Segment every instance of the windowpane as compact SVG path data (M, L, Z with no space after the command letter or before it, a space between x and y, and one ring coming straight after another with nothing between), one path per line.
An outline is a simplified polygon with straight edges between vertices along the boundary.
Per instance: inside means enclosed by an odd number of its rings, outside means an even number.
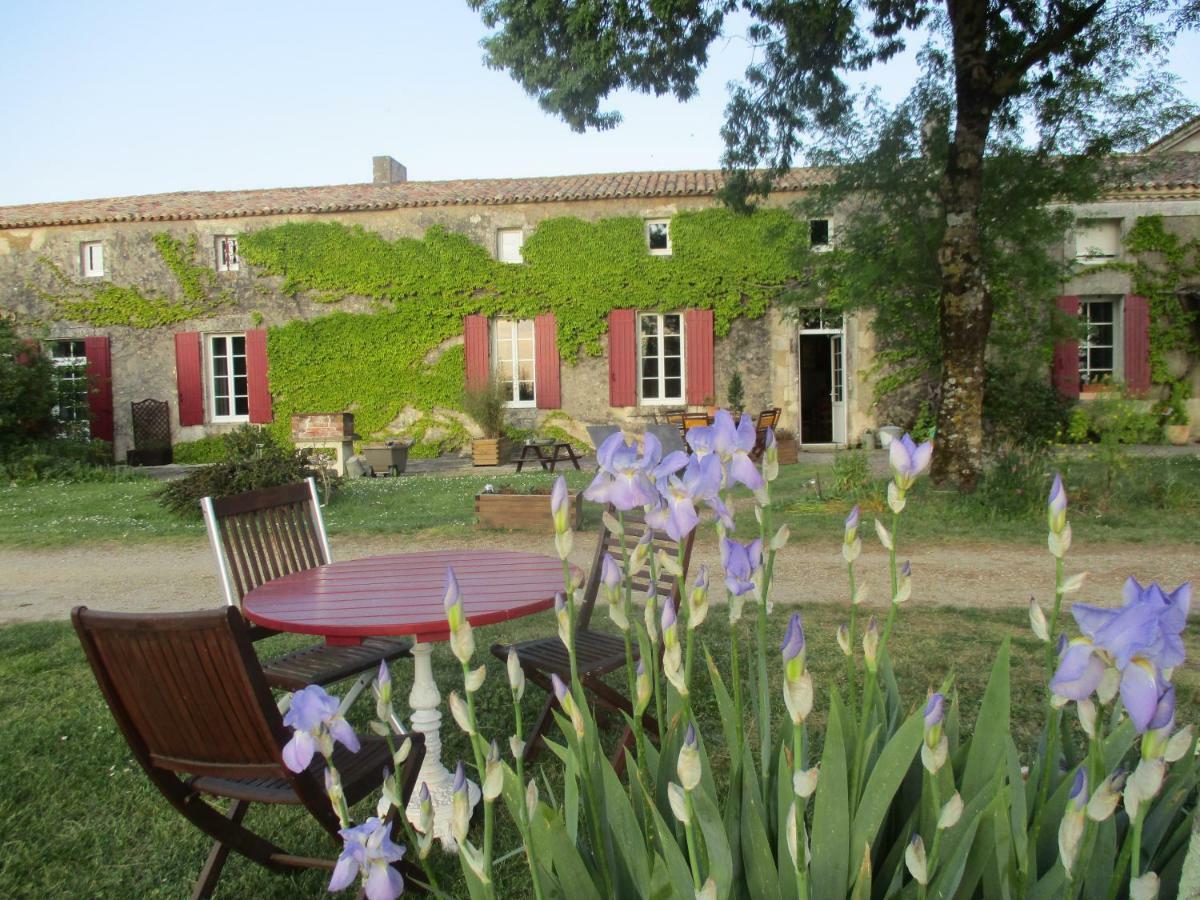
M664 372L667 378L677 378L681 377L682 371L682 363L680 357L666 357L664 360Z
M249 412L248 401L248 397L243 395L238 395L235 400L236 412L235 414L239 416L248 416Z
M677 314L669 314L662 317L663 323L663 330L666 335L679 335L681 332L681 317Z
M665 220L652 220L647 223L647 237L649 249L652 254L667 254L671 253L669 231L669 222Z
M664 399L682 399L682 381L678 378L665 378Z
M658 327L658 321L657 316L649 315L641 316L641 330L643 335L652 335L657 333Z
M214 335L209 338L209 363L210 393L212 400L212 414L215 419L249 416L248 391L248 373L244 335Z
M677 313L660 314L647 313L639 316L639 328L641 335L639 364L641 395L643 401L683 401L683 359L682 316Z
M494 370L504 390L507 404L529 404L535 400L535 354L534 325L532 320L515 321L498 319L493 323L494 349Z
M643 390L643 399L658 399L658 382L657 378L648 378L643 380L642 384Z
M522 381L519 383L518 396L518 400L525 402L531 402L535 400L534 389L534 383L531 379L530 381Z
M657 378L659 361L657 357L644 357L642 361L642 371L643 377L652 377Z
M673 356L677 357L681 355L681 343L679 335L668 335L664 340L664 354L669 357Z

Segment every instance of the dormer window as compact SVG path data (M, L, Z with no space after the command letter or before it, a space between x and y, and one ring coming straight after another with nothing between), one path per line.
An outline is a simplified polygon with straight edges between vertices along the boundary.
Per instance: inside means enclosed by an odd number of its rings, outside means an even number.
M654 219L646 221L646 232L649 251L650 255L671 255L672 251L671 245L668 219Z
M100 277L104 275L104 265L103 246L102 242L97 241L93 242L85 242L80 245L80 270L83 277Z
M497 245L496 257L501 262L515 264L521 264L523 260L522 250L524 235L523 228L505 228L497 230Z
M1075 226L1075 260L1087 264L1101 263L1115 259L1119 254L1121 235L1121 219L1094 219L1092 220L1080 220Z
M810 236L810 249L817 252L822 252L831 249L830 236L830 222L827 218L809 220Z

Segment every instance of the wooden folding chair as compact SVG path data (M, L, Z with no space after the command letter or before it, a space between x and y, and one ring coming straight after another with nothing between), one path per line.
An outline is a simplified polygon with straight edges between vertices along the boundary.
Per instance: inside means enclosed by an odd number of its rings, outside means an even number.
M621 538L603 526L576 619L575 650L580 680L596 706L605 711L634 715L629 699L606 683L603 677L625 665L624 637L617 633L593 630L591 622L599 590L603 556L608 551L619 563L621 556ZM568 654L558 634L513 645L526 677L548 693L548 697L526 743L525 760L530 762L540 750L544 734L553 722L552 711L556 703L550 678L554 673L567 682L571 674ZM661 534L653 539L652 553L664 548L679 560L686 581L694 534L693 530L682 545ZM655 588L659 604L670 603L678 609L679 594L675 578L659 570ZM626 512L624 517L626 547L630 551L647 527L641 512ZM613 757L613 765L620 773L624 763L623 748L630 742L631 732L626 726ZM633 578L634 598L644 598L650 587L648 570ZM491 648L492 654L502 660L507 660L510 645L495 644ZM657 730L653 720L647 713L643 722L653 734ZM635 641L634 653L637 660L638 649Z
M707 413L693 413L685 412L682 417L681 429L686 449L689 454L693 452L691 447L686 442L686 437L687 431L694 427L707 426L711 424L711 419Z
M772 408L760 412L756 424L756 443L749 455L752 460L759 461L765 451L768 430L776 428L782 411L778 408Z
M227 605L239 607L246 592L268 581L330 563L332 558L314 482L311 477L303 483L273 487L221 498L204 497L200 501ZM382 662L410 655L411 641L392 638L369 638L354 646L312 645L262 662L267 682L274 688L294 692L310 684L326 685L357 675L359 679L343 698L343 711L355 701ZM249 627L252 641L279 633L256 625Z
M178 614L111 614L77 606L72 613L73 622L103 696L139 764L169 803L215 841L193 890L192 899L211 897L231 849L273 871L313 867L333 869L334 860L293 855L241 824L251 803L303 805L340 847L339 824L324 788L324 762L319 753L306 771L293 774L283 762L282 749L289 736L250 643L247 624L233 607ZM379 787L393 760L384 739L363 735L358 754L336 745L334 764L340 773L347 800L352 805ZM423 736L412 734L413 745L400 781L402 798L410 797L424 754ZM209 803L204 795L232 800L226 814ZM405 875L418 874L402 866Z

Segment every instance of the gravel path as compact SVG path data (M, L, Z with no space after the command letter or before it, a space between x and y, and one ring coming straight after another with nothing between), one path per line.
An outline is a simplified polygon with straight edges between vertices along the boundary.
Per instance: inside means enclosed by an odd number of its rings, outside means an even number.
M209 546L205 540L169 541L159 543L92 545L65 550L0 549L0 625L20 621L64 619L76 603L111 610L188 610L220 603L220 591ZM910 547L914 581L912 604L937 604L981 608L1024 608L1031 593L1046 601L1052 590L1053 562L1043 547L957 543ZM1090 572L1082 597L1101 603L1118 602L1123 580L1130 574L1173 587L1184 580L1200 578L1200 557L1194 545L1081 544L1070 554L1068 570ZM774 599L781 603L844 602L847 582L837 542L791 545L777 559ZM447 539L399 536L333 538L335 559L444 547ZM553 553L553 544L541 535L466 532L454 541L457 546ZM883 606L887 596L886 555L864 534L865 549L857 570L869 586L868 606ZM718 552L710 532L697 542L695 562L717 567ZM581 534L572 560L587 569L595 538Z

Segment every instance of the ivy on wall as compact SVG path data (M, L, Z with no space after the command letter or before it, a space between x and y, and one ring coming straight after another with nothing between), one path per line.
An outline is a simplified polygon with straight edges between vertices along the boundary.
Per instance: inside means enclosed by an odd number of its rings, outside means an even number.
M1171 376L1166 356L1172 351L1193 349L1196 341L1195 329L1197 321L1196 313L1187 307L1180 291L1184 285L1195 283L1200 276L1200 239L1187 240L1166 230L1162 215L1139 217L1126 236L1125 247L1136 258L1131 262L1109 263L1110 267L1125 271L1130 275L1133 293L1146 297L1150 307L1150 356L1151 378L1154 383L1168 385L1180 380Z
M207 267L195 264L197 240L194 235L185 242L163 231L154 235L153 240L160 257L178 284L183 299L175 299L159 293L144 293L135 287L119 285L109 282L79 284L72 281L60 267L46 257L39 257L39 264L47 271L58 290L34 289L41 299L53 306L56 318L99 326L122 326L138 328L153 328L209 315L230 300L228 292L217 292L215 273Z
M389 240L362 228L324 222L291 223L241 235L240 257L263 275L282 277L284 292L306 291L333 305L350 296L376 301L373 313L335 313L312 320L296 321L269 330L270 376L278 429L286 430L292 412L354 408L360 434L380 434L401 409L459 408L464 385L464 359L461 345L436 354L440 345L461 334L464 314L528 318L547 311L556 314L560 355L569 364L583 354L600 355L609 311L614 308L664 309L712 308L716 336L725 336L735 318L763 316L773 296L795 275L794 249L808 238L800 223L785 210L762 210L745 217L720 208L679 214L671 219L672 256L649 255L642 218L626 217L587 222L572 217L543 221L523 246L524 265L499 263L469 237L434 226L420 239Z

